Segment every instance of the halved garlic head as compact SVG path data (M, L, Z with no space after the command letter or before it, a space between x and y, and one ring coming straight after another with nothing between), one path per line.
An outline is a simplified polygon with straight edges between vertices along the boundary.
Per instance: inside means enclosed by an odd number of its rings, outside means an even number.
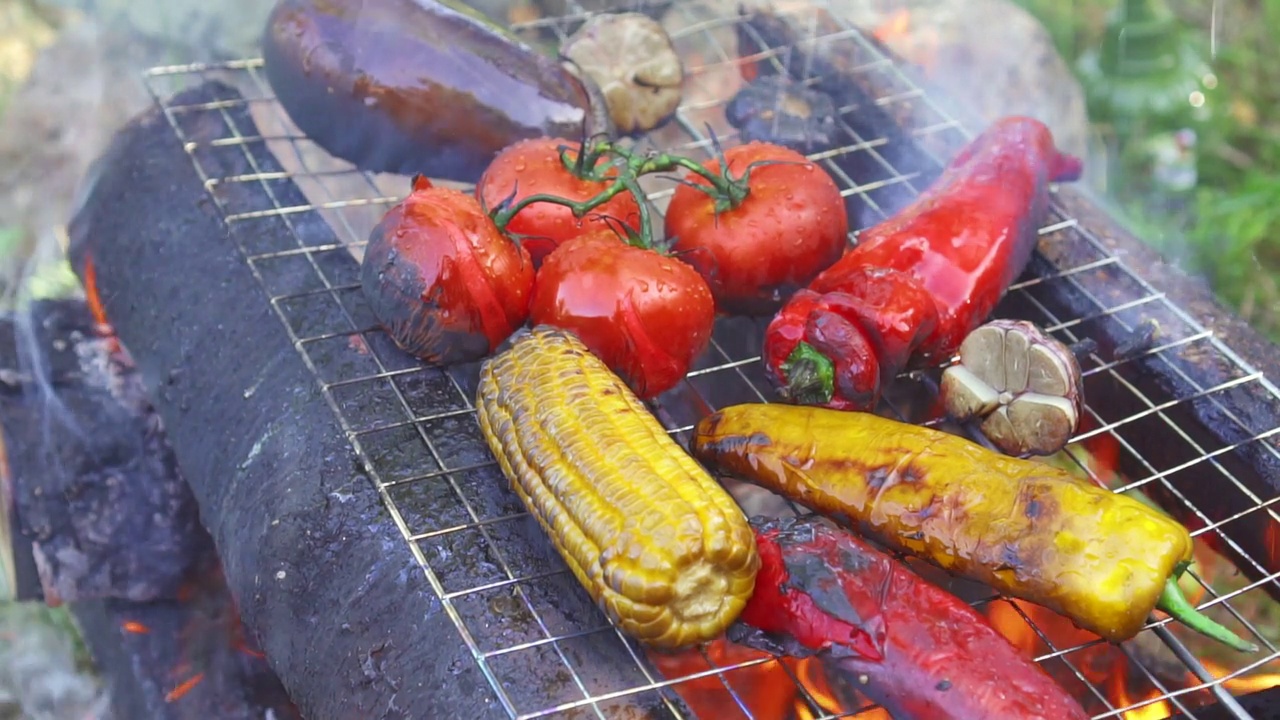
M1033 324L1025 321L995 320L976 329L960 345L958 361L944 371L941 383L942 400L948 414L959 420L981 419L981 430L997 448L1009 455L1048 455L1063 449L1078 427L1082 408L1083 389L1079 364L1071 350Z
M658 127L673 115L681 101L684 75L684 68L669 36L658 22L641 13L596 14L571 36L560 49L561 57L570 61L593 80L602 92L617 130L624 135L643 133Z

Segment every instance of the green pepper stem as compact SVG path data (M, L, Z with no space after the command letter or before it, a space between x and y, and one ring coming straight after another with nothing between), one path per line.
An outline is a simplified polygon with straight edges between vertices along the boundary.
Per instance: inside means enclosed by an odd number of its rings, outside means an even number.
M1246 653L1256 653L1259 649L1257 645L1244 640L1225 627L1199 612L1183 594L1177 582L1176 575L1167 579L1162 593L1156 607L1197 632L1223 643L1238 651Z
M834 392L834 366L831 360L811 345L801 341L783 363L781 369L785 379L784 392L787 398L802 404L825 404L831 400Z

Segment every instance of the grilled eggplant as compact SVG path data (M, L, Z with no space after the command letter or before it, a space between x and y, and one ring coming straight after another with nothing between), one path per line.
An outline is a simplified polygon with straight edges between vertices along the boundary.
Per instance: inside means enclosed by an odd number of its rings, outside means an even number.
M475 11L453 0L279 0L269 18L263 42L264 72L281 105L302 132L333 155L367 171L425 175L440 179L475 182L498 150L518 140L545 135L564 137L614 133L608 109L596 85L572 66L542 55Z

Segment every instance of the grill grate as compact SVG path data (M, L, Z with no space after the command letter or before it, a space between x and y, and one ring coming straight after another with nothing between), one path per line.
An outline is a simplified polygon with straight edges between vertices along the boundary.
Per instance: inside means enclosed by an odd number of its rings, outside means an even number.
M341 241L318 244L294 230L295 245L271 248L246 239L240 248L302 358L313 373L423 570L509 715L525 719L577 711L601 718L637 693L651 693L698 678L717 677L744 716L752 716L734 674L770 659L719 667L703 652L710 670L665 680L643 654L582 599L548 598L539 582L566 570L558 559L517 547L513 527L529 521L480 439L473 414L474 368L441 371L422 367L394 349L365 307L354 275L336 272L326 255L362 251L368 231L386 209L408 192L407 178L358 173L301 137L272 98L258 59L155 68L145 78L157 103L178 87L215 77L239 87L245 99L163 109L227 222L286 221L316 213L326 220ZM1091 324L1104 320L1132 330L1153 305L1178 320L1144 356L1197 346L1232 368L1221 382L1207 387L1183 374L1193 393L1166 398L1151 397L1118 370L1128 361L1091 355L1083 360L1087 392L1095 381L1129 396L1127 406L1138 410L1121 415L1093 406L1070 455L1084 472L1095 474L1079 453L1083 442L1107 436L1146 473L1121 489L1159 485L1205 522L1195 533L1199 545L1207 532L1234 543L1169 480L1188 467L1201 467L1211 480L1248 497L1252 512L1265 513L1276 523L1276 497L1260 498L1223 466L1221 455L1280 433L1280 427L1258 432L1221 402L1220 407L1250 438L1225 447L1204 447L1168 412L1197 399L1211 400L1246 387L1280 397L1276 387L1146 282L1055 201L1052 215L1040 232L1047 241L1071 248L1072 264L1056 266L1039 257L1037 268L1015 284L1009 298L1026 316L1069 344L1084 339ZM1244 595L1262 595L1275 576L1226 592L1196 577L1205 592L1200 607L1215 606L1220 620L1231 614L1265 650L1212 673L1166 623L1152 623L1143 634L1156 636L1199 682L1170 685L1129 646L1106 651L1124 655L1153 691L1125 708L1078 667L1080 654L1098 643L1059 647L1017 606L1011 605L1048 648L1037 660L1062 665L1105 710L1097 718L1114 717L1161 699L1190 718L1208 692L1246 718L1223 683L1280 657L1280 653L1233 605ZM708 408L772 398L758 360L761 323L737 318L719 320L711 347L683 384L654 403L655 412L680 440ZM845 107L839 120L847 145L812 156L824 164L848 197L866 205L866 226L891 212L893 193L917 194L929 169L905 168L894 162L894 138L862 136L847 120ZM907 132L938 168L941 164L930 148L953 147L971 137L969 128L939 107L905 71L850 25L820 41L855 43L871 61L856 69L887 89L874 103L890 112L909 105L918 121ZM687 16L673 37L678 44L704 38L714 57L686 58L690 84L735 69L741 61L715 39L739 18L696 14L699 2L645 2ZM725 98L699 99L691 92L672 125L642 142L704 158L713 144L700 127ZM182 131L196 116L220 118L227 132L215 147L243 150L255 173L220 178L199 160L199 149ZM614 642L636 662L633 685L601 688L571 651L575 642ZM882 410L901 419L930 422L927 407L937 375L927 373L901 378ZM563 685L533 697L517 692L510 657L530 653L562 669ZM1091 294L1078 278L1105 269L1135 288L1128 302L1108 304ZM1152 433L1187 446L1186 460L1175 466L1146 458L1132 433ZM1092 305L1089 312L1066 317L1055 314L1040 292L1052 283L1065 283ZM585 16L582 8L570 2L571 14L520 25L520 30L562 40ZM220 199L219 185L256 182L264 190L262 206L229 206ZM271 183L290 179L308 195L311 205L280 204ZM243 102L249 105L260 133L245 135L227 112ZM264 142L287 169L259 167L247 147ZM876 177L857 182L835 161L857 155ZM281 285L298 263L311 266L306 285ZM340 309L341 327L319 325L313 318L336 317L318 308ZM833 717L801 686L813 717ZM670 693L661 694L673 717L683 712ZM662 188L651 195L660 210L671 190ZM1234 547L1265 576L1263 564ZM781 60L783 48L756 55ZM722 132L720 142L733 144L734 133Z

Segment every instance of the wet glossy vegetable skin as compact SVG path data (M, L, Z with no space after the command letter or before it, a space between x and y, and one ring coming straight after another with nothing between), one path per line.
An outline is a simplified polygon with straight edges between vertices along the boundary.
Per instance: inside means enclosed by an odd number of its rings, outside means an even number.
M577 176L562 161L560 148L568 146L567 156L572 162L578 159L578 143L562 138L536 138L517 142L501 151L487 168L476 187L476 195L488 208L495 208L505 201L514 203L532 195L547 194L575 202L586 201L601 193L611 184L609 180L596 180ZM505 228L508 233L519 235L521 243L530 253L536 266L540 266L545 257L561 243L594 230L622 229L626 225L638 230L639 210L635 197L630 192L622 192L579 219L568 206L548 202L537 202L526 207L514 216ZM604 178L616 178L616 170L605 167L610 158L601 157L596 164Z
M740 620L775 637L781 651L795 656L819 652L829 673L841 678L901 720L1085 720L1088 716L1080 705L1036 664L1020 654L984 617L958 598L929 583L897 561L849 533L813 520L789 518L765 522L753 521L761 563L754 592ZM750 637L738 637L736 628L729 633L733 640L751 645Z
M538 273L530 308L530 324L544 324L572 331L643 399L649 399L677 385L709 344L715 320L715 304L705 282L693 269L675 259L652 250L629 245L609 230L598 230L566 242L548 256Z
M371 172L423 173L436 178L475 182L495 153L518 139L544 135L580 137L586 122L589 132L612 132L607 112L593 84L583 82L555 60L538 53L463 4L449 0L278 0L269 18L263 41L264 73L282 105L300 129L330 153Z
M725 208L703 190L684 184L676 187L665 215L666 236L674 240L671 250L698 270L706 280L721 312L754 315L767 314L777 309L785 299L839 259L847 244L847 216L838 185L821 167L794 150L769 143L754 142L726 149L724 156L735 179L755 163L745 183L746 193L736 206ZM713 158L702 165L715 174L723 172L721 163ZM686 180L704 188L710 187L706 179L692 174Z
M433 364L446 365L474 361L494 351L526 320L536 272L526 250L502 234L474 197L454 189L433 187L426 179L418 177L408 198L388 211L371 233L361 265L361 286L373 312L395 343L407 352Z
M1036 230L1047 208L1049 183L1079 178L1081 161L1058 151L1046 125L1028 117L1000 118L961 151L938 180L914 202L894 216L860 233L857 244L782 307L767 330L763 353L771 381L792 401L853 410L874 409L883 385L907 367L929 367L950 358L966 335L986 320L1011 283L1026 267L1038 237ZM912 322L897 322L895 318L913 314Z
M1192 538L1182 525L1137 500L1085 483L1058 469L1037 462L1008 457L951 434L866 413L774 403L734 405L706 417L696 426L692 453L713 469L773 490L849 524L891 548L917 555L957 574L987 583L1005 593L1047 606L1110 641L1132 638L1192 557Z

